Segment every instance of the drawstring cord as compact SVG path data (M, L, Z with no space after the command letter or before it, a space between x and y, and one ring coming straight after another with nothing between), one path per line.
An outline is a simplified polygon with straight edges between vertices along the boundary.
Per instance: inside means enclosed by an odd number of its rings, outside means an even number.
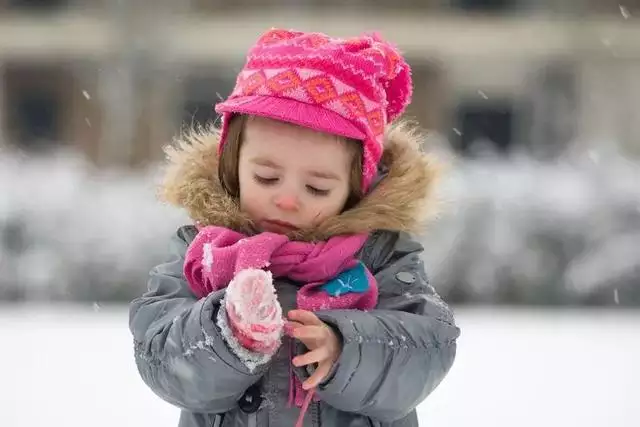
M289 391L288 406L290 407L294 405L296 400L296 390L295 375L293 371L293 367L294 347L293 349L294 340L290 338L289 345ZM315 389L310 389L305 395L303 403L297 420L294 427L303 427L303 423L304 417L310 405L315 393Z

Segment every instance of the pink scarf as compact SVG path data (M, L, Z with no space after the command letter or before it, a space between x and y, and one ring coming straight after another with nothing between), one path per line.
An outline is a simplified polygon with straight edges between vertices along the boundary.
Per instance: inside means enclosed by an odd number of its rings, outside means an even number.
M365 234L332 237L326 241L315 243L291 241L286 236L269 232L265 232L249 237L223 227L208 226L201 229L189 247L185 255L184 274L193 292L199 297L204 297L210 293L226 287L238 272L247 268L268 269L276 277L286 277L297 282L305 283L297 293L297 305L299 309L314 311L328 309L348 309L371 310L377 305L378 291L376 282L371 273L364 267L368 285L365 290L339 292L332 294L321 288L325 283L360 264L355 256L369 237ZM310 394L305 398L300 382L295 382L295 397L293 387L290 393L290 403L295 400L296 406L306 407L309 403Z

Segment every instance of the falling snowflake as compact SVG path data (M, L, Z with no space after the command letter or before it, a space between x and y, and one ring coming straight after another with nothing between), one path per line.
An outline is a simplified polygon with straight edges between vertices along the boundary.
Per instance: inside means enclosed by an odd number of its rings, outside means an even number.
M625 6L621 5L619 5L620 11L624 19L629 19L631 16L630 12L628 10Z
M618 305L620 304L619 297L618 289L616 287L614 290L614 302L617 306Z
M458 136L462 136L462 132L456 128L453 128L453 130Z
M478 94L483 98L486 100L488 100L489 99L487 95L481 90L478 90Z
M92 99L91 98L90 94L85 90L83 90L82 93L84 97L88 100Z

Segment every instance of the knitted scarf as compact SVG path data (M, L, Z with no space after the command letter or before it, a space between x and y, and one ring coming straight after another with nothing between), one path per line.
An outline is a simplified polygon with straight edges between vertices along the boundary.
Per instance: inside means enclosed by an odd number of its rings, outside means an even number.
M365 266L355 258L369 236L365 234L334 236L326 241L314 243L292 241L286 236L274 233L264 232L250 237L223 227L209 226L201 228L185 254L184 274L193 292L200 298L226 287L238 272L247 269L268 269L275 278L285 277L302 284L296 296L297 308L312 311L331 309L348 309L371 310L377 305L378 289L375 279ZM299 381L292 378L296 383L290 390L290 401L305 410L309 403L309 395L305 396Z

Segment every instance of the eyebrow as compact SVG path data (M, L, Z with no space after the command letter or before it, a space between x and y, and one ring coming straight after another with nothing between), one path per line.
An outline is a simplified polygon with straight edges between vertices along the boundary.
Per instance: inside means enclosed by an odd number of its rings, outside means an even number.
M253 163L262 166L264 166L276 169L282 169L282 167L276 163L271 160L262 157L252 158L251 161Z
M333 173L329 172L311 171L310 174L312 176L324 179L335 180L340 180L340 177Z

